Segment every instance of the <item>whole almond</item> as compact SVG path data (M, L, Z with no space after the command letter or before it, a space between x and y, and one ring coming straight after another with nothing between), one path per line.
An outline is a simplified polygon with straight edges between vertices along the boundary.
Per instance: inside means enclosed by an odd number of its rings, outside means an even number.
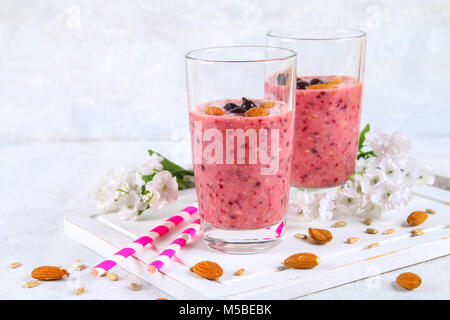
M319 229L309 228L308 230L310 237L316 241L317 243L324 244L330 242L333 238L332 233L325 229Z
M23 265L21 264L23 263L18 262L14 262L10 264L9 267L9 268L14 269L18 268Z
M337 77L333 78L326 83L330 84L339 84L344 82L344 79L341 77Z
M368 225L372 225L374 221L372 220L374 219L368 218L364 220L364 224Z
M41 282L38 280L31 280L33 281L29 281L25 283L25 287L28 288L32 288L37 286L40 285Z
M395 232L395 229L391 228L387 230L382 233L386 235L388 234L391 234Z
M360 240L360 238L358 237L351 237L347 239L346 242L350 244L356 243L356 242Z
M310 269L315 267L320 264L320 258L314 254L310 253L298 253L290 256L282 262L282 264L288 267L289 267L297 269Z
M313 84L315 85L311 85L306 88L307 90L314 89L331 89L336 88L336 85L334 84Z
M409 272L407 272L399 275L396 279L397 284L406 289L411 290L412 290L420 286L422 282L421 278L417 274Z
M423 211L414 211L408 216L407 221L411 226L417 226L423 223L428 217L427 213Z
M269 115L269 111L265 108L261 107L254 107L245 112L245 116L250 117L260 117Z
M221 115L225 114L225 111L223 109L213 106L208 106L210 107L206 107L204 111L205 111L206 114L211 115Z
M214 280L220 278L223 274L223 270L217 263L210 261L201 261L194 265L190 270L200 276L207 279Z
M113 281L117 281L119 280L119 276L117 274L109 272L107 272L106 275L109 280Z
M42 266L33 270L31 274L31 277L38 280L48 281L49 280L58 280L63 278L64 277L69 276L69 274L66 270L59 267L53 266Z
M340 221L335 223L330 227L334 228L338 228L347 226L347 222L345 221Z
M267 101L263 103L259 106L266 109L268 109L273 108L275 103L276 102L271 101Z

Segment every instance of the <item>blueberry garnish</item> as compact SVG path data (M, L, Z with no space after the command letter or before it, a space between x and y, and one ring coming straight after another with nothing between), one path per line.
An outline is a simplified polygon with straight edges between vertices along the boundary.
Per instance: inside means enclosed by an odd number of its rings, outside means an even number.
M236 107L238 108L235 108L230 111L231 113L242 114L246 112L246 110L245 109L241 107Z
M277 81L278 85L285 85L287 80L287 76L289 76L285 73L279 73L277 77Z
M234 103L227 103L224 107L225 110L229 111L236 108L239 108L240 106Z
M252 101L243 97L242 100L243 101L241 107L242 108L246 110L248 110L254 107L256 107L256 104Z
M300 79L297 79L296 89L301 90L306 89L309 85L307 81L304 81L299 78Z
M323 84L323 81L319 79L315 78L310 81L310 85L321 84Z

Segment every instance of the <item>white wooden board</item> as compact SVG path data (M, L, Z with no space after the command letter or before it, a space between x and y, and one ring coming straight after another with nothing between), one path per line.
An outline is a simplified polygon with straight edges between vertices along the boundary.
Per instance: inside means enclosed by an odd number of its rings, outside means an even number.
M364 232L367 227L358 220L346 219L349 223L348 227L330 229L334 237L333 241L325 245L318 245L306 240L297 239L293 235L298 232L307 234L308 227L316 227L329 228L333 222L292 223L288 221L285 238L281 244L270 251L251 255L233 255L221 253L211 249L200 239L187 245L171 264L163 269L163 273L149 274L146 270L147 264L187 225L183 223L167 236L156 241L155 246L136 256L126 260L121 266L178 299L289 299L319 291L431 259L450 254L450 207L450 192L432 187L424 187L416 190L407 208L386 215L381 219L375 221L373 227L381 232L373 236ZM98 216L87 213L75 213L65 217L65 232L69 236L97 252L103 257L108 257L176 212L195 200L194 189L181 192L179 201L174 205L168 206L161 210L147 213L135 222L118 220L117 214ZM312 252L321 257L322 262L317 268L306 270L282 269L280 262L290 255L299 252ZM218 263L224 268L224 274L219 281L211 281L203 279L189 271L190 266L201 260L210 260ZM422 225L426 235L411 238L410 232L412 228L405 223L406 216L413 210L423 210L427 208L435 209L437 213L429 216L428 220ZM360 242L349 245L344 241L351 236L361 237ZM247 270L243 276L237 277L232 274L241 267ZM369 243L380 242L379 248L364 249ZM393 228L397 231L391 235L382 235L383 230Z

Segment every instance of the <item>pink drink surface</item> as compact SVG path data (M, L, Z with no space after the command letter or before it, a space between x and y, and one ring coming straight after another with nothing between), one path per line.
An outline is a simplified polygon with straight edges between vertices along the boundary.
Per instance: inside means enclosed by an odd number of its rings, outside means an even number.
M330 187L343 184L354 171L358 147L362 90L362 85L353 78L345 76L341 78L345 81L330 89L318 89L296 90L295 124L293 146L293 153L291 175L291 185L296 187L315 188ZM276 85L272 84L266 87L266 98L275 99L280 90ZM302 80L309 81L314 78L320 78L324 83L336 77L330 76L320 77L302 77Z
M193 155L195 143L200 144L198 137L194 138L194 130L198 130L200 122L202 137L205 137L205 131L209 129L217 129L223 135L223 154L230 153L234 161L229 164L223 158L223 164L204 162L196 164L194 159L194 169L196 188L201 218L212 226L223 229L256 229L272 225L282 220L287 214L289 190L289 176L292 146L292 134L293 128L292 111L287 108L286 104L277 102L273 108L269 109L270 114L266 116L248 117L243 114L236 115L229 112L223 115L209 115L204 112L205 106L215 106L222 107L229 102L240 104L240 100L220 100L198 106L195 110L190 111L190 123ZM266 163L262 164L258 154L258 162L249 163L249 154L255 150L251 144L250 139L246 138L238 144L238 139L231 140L235 150L226 149L226 129L255 129L256 133L261 129L269 129L267 136L267 154L270 155L272 150L271 129L278 129L279 137L279 163L277 173L266 175L261 173L261 168L271 166ZM204 139L199 147L203 153L210 143ZM238 159L239 152L245 152L245 160L240 163ZM258 105L264 101L252 100Z

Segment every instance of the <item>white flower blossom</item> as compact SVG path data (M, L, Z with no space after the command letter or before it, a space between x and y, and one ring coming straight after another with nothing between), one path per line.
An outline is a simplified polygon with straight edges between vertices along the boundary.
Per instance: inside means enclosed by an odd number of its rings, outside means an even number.
M97 212L108 213L119 212L123 210L138 210L144 205L141 203L140 190L138 182L139 176L133 171L126 170L121 167L120 167L107 171L106 177L100 178L100 181L94 192L94 197L97 202ZM129 213L127 216L133 216L133 213Z
M336 193L335 204L335 211L337 215L349 216L353 216L358 214L361 207L363 203L363 194L359 191L360 189L355 181L349 181Z
M151 207L159 209L168 204L171 204L176 202L178 195L178 184L176 178L172 176L169 171L164 170L164 171L157 172L152 180L146 183L145 187L148 192L153 196L150 201Z
M333 216L334 203L329 195L325 193L320 193L310 194L306 191L299 191L297 199L295 201L290 203L289 210L290 217L295 218L300 218L307 221L311 221L317 219L324 221L330 220Z
M138 169L137 171L143 175L150 175L157 171L162 171L163 167L161 163L163 161L163 157L155 153L153 153L149 158L149 159L142 164Z

